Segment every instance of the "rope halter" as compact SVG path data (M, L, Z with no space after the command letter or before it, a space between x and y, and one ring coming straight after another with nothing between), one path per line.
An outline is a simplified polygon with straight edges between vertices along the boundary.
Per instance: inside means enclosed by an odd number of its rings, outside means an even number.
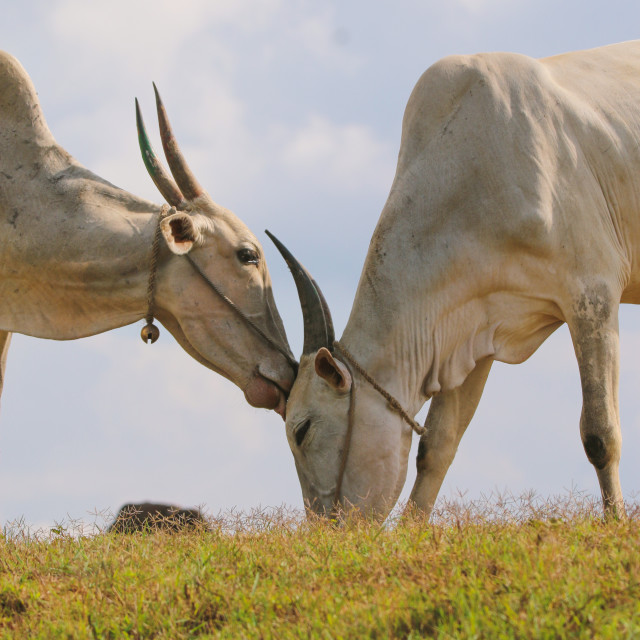
M141 337L143 342L153 344L159 337L159 329L153 322L155 314L155 297L160 240L162 235L161 224L164 219L176 212L176 208L163 205L158 217L158 221L153 241L147 295L147 312L145 319L147 324L141 329ZM230 299L223 293L219 286L214 283L210 279L188 253L183 255L206 284L210 290L214 292L221 301L225 304L255 333L267 344L282 355L293 368L297 371L298 363L283 347L269 336Z
M419 435L423 436L426 432L426 428L421 425L406 412L398 400L386 390L359 364L350 352L338 341L333 341L333 348L340 352L346 361L347 368L353 367L388 403L391 408ZM352 380L349 399L347 431L345 436L333 500L335 512L339 504L342 491L342 487L351 445L353 430L355 422L356 394L356 381L350 370Z
M167 205L163 205L159 214L153 240L150 267L149 277L147 289L147 312L145 319L147 324L141 329L141 337L143 342L152 344L156 342L159 336L160 332L158 328L153 322L155 314L155 297L157 269L160 245L160 240L162 235L161 224L162 220L169 215L176 213L176 209Z
M398 400L387 391L358 363L350 352L338 341L334 341L333 345L335 349L341 352L344 357L353 368L381 395L385 398L390 406L413 430L417 434L422 437L426 432L426 428L421 425L406 412Z

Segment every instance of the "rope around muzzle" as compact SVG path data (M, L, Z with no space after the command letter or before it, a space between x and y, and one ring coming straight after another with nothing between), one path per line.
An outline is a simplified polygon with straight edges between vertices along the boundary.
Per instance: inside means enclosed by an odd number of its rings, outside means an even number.
M176 212L176 208L163 205L158 217L158 221L153 241L147 295L147 301L148 309L145 318L147 322L141 332L141 337L144 342L153 344L159 337L159 330L153 322L155 314L155 296L160 240L162 235L161 224L163 219ZM296 372L298 363L285 349L269 336L230 299L221 290L204 272L188 253L183 255L208 286L235 314L267 344L282 355Z

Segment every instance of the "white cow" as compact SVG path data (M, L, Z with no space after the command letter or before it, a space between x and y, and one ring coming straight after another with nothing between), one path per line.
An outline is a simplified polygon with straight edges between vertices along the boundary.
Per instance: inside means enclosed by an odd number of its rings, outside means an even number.
M167 155L176 182L163 172L148 144L143 151L155 182L174 209L161 222L162 239L158 232L160 214L168 210L117 188L84 168L56 143L47 126L32 82L16 58L0 51L0 309L0 390L12 331L57 340L81 338L138 321L153 312L187 352L205 366L225 376L241 388L251 405L275 409L284 415L285 396L293 382L295 366L271 292L271 284L261 246L253 234L233 213L214 203L190 173L177 148L160 102L159 111ZM154 239L157 238L157 267L152 268Z
M342 503L384 516L395 503L404 484L412 431L401 410L413 417L428 399L432 400L417 458L418 475L410 501L429 513L464 432L475 411L493 360L521 364L561 323L568 323L578 362L584 396L580 432L586 454L596 470L606 511L611 515L625 512L618 471L621 446L618 406L618 303L640 303L640 41L536 60L520 55L501 53L448 57L428 69L417 83L406 108L396 176L369 249L348 323L340 342L334 344L327 311L301 267L288 255L306 310L305 345L299 373L288 402L286 426L305 500L321 514ZM394 410L379 391L387 391L400 405Z

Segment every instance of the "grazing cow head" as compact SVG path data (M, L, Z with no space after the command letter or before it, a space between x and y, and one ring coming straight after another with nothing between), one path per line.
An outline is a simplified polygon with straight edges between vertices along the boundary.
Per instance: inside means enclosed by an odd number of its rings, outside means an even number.
M156 314L185 350L198 360L240 386L252 406L274 409L284 417L286 396L293 382L297 364L290 351L281 319L276 309L262 247L252 232L230 211L215 203L197 181L187 165L173 135L166 112L156 88L156 98L162 143L172 176L162 166L149 142L137 101L136 105L139 140L144 162L155 184L173 209L160 223L165 246L157 272ZM188 260L171 257L188 255Z
M321 515L331 515L337 511L348 512L354 507L367 516L384 518L398 499L406 477L408 455L411 444L411 430L395 412L390 410L385 399L342 357L334 336L334 330L328 306L318 286L305 269L278 240L269 234L287 262L296 283L302 307L305 328L303 352L296 380L287 403L286 430L307 509Z

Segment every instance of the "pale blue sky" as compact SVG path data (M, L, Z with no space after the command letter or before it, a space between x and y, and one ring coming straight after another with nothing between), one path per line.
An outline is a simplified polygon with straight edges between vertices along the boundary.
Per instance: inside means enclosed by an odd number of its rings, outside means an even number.
M263 241L272 273L276 297L294 352L301 349L301 320L293 283L262 231L266 227L278 235L313 272L331 304L338 334L345 324L370 236L387 195L395 167L404 105L418 76L432 63L448 54L507 49L538 57L636 38L640 24L640 4L633 1L491 0L397 0L393 2L286 0L110 1L54 0L19 3L1 0L0 47L16 56L32 76L54 137L83 164L115 184L154 201L161 201L142 165L136 141L133 99L139 97L150 129L154 130L152 79L159 85L177 136L197 176L215 200L237 212ZM16 336L10 352L0 419L0 522L24 516L29 524L49 524L67 518L87 518L90 511L118 508L122 502L151 499L189 505L204 504L209 511L284 504L301 507L300 489L279 416L247 406L239 389L192 361L165 332L153 348L140 342L138 325L86 340L58 343ZM506 488L516 493L532 488L546 496L573 487L598 495L596 477L582 450L578 432L581 393L568 331L561 329L524 366L495 365L479 409L444 485L445 496L459 489L471 496ZM628 497L640 489L640 404L636 391L640 378L640 314L626 307L622 314L623 489ZM415 476L411 460L407 491Z

